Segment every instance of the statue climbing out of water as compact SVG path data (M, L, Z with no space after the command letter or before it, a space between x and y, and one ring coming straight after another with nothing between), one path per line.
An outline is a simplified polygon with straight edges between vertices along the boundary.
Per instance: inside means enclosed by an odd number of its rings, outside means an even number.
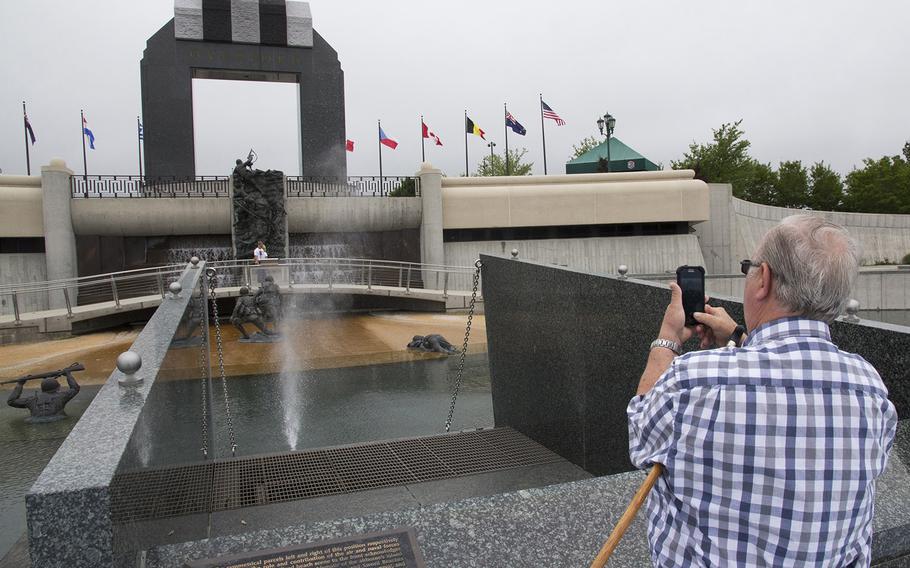
M47 373L25 376L10 382L17 382L16 386L8 399L8 405L17 408L29 409L31 415L26 421L33 422L49 422L59 420L66 417L64 406L78 394L80 386L72 375L73 372L84 370L84 366L76 362L67 368ZM31 396L22 397L24 384L29 381L41 378L41 390L36 392ZM65 375L69 388L61 389L57 377Z
M273 332L268 330L262 316L261 310L257 307L256 298L249 295L249 288L244 286L239 289L240 296L238 298L231 316L230 321L241 334L243 339L251 339L244 328L244 324L251 323L256 327L265 335L270 336L274 334Z
M442 336L438 334L431 334L426 336L413 336L412 341L408 344L407 349L412 350L426 352L434 352L448 354L457 354L459 350L450 343Z

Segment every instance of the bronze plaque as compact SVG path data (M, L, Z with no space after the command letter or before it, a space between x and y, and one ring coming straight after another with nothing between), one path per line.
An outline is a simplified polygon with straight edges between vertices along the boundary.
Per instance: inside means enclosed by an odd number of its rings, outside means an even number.
M296 546L237 554L218 558L187 561L184 568L407 568L425 568L425 563L417 544L414 528L398 529Z

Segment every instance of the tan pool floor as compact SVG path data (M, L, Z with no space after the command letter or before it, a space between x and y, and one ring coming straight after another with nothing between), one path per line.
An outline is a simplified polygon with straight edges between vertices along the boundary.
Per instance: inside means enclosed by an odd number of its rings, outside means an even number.
M239 332L225 321L222 326L226 375L231 376L261 374L292 370L331 368L397 362L443 356L439 355L407 352L406 345L414 335L441 334L459 349L462 345L466 320L465 314L376 313L322 317L314 319L288 320L281 323L282 340L272 344L244 344L238 342ZM74 362L82 363L87 369L75 375L81 384L102 384L115 368L116 357L128 348L138 335L138 330L101 332L63 339L37 343L0 346L0 381L62 368ZM194 378L199 376L199 347L170 350L163 365L168 378ZM486 352L485 322L482 314L474 317L468 353ZM214 354L214 326L210 326ZM218 364L212 356L213 375ZM247 325L248 333L253 333L254 327ZM2 385L8 389L14 385Z

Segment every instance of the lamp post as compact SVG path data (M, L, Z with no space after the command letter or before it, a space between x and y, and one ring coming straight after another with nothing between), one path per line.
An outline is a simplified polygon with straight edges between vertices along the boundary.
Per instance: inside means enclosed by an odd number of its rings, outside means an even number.
M608 111L603 117L599 118L596 122L601 135L606 135L607 139L608 152L607 161L607 172L610 173L611 149L611 138L614 131L616 119Z
M490 165L490 174L491 176L495 174L494 167L494 149L496 145L496 143L491 140L487 145L490 149L491 156Z

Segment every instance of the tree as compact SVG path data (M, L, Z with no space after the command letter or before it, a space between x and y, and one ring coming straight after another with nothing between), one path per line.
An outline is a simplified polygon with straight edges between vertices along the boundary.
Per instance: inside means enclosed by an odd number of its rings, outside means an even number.
M741 181L744 174L751 170L751 159L748 153L750 142L742 138L744 133L740 128L742 119L732 123L723 123L719 129L713 130L713 142L706 144L697 144L693 142L681 160L671 162L671 168L676 169L693 169L696 173L696 178L711 183L734 183L734 190L738 189L736 181Z
M769 164L764 164L750 158L748 162L741 167L736 179L733 183L734 193L737 197L751 202L771 205L777 201L776 190L778 183L778 175Z
M904 158L905 161L910 162L910 141L909 141L904 144L903 151L902 151Z
M495 176L506 176L506 170L504 157L496 154L492 156L486 155L478 166L475 175L484 177ZM521 162L528 151L525 147L520 149L509 150L508 154L509 158L509 175L514 176L525 176L530 175L534 162L525 163Z
M809 174L809 197L808 204L811 209L823 211L832 211L839 210L843 207L844 191L843 184L840 175L822 162L817 162L811 168Z
M594 136L589 136L580 141L572 147L572 155L569 160L574 159L579 157L601 144L601 141Z
M864 167L851 172L846 176L847 195L844 200L847 209L851 211L877 213L910 214L910 162L899 156L884 157L878 160L868 159L864 160Z
M777 180L773 204L781 207L794 208L802 208L807 206L809 201L809 174L800 161L785 161L780 163L777 174Z
M415 178L408 177L402 180L396 187L389 191L389 197L412 197L416 195L416 187Z
M671 162L672 169L691 169L695 171L695 177L709 183L731 183L735 197L758 203L775 205L778 180L777 174L769 164L762 164L749 155L750 142L744 138L744 132L740 127L742 119L732 123L725 123L713 131L713 141L707 144L698 144L693 142L681 160Z

